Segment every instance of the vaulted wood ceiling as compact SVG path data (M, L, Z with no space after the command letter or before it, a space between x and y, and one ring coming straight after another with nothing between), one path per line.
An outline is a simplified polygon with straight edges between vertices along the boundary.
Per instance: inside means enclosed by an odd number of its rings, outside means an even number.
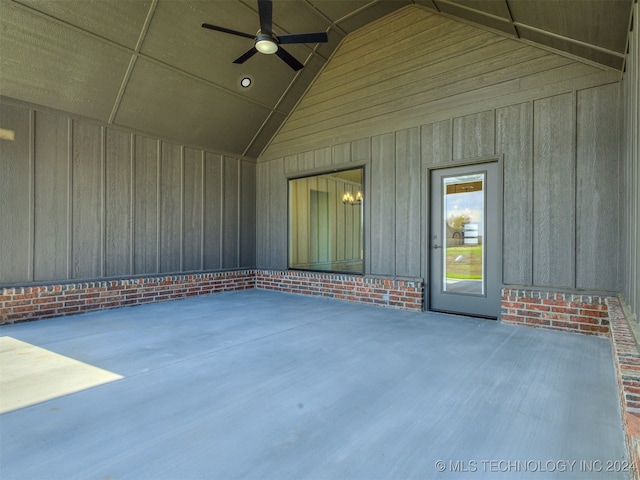
M296 73L276 56L256 55L240 66L231 62L252 46L252 40L200 28L203 21L252 34L259 28L256 0L0 0L0 95L48 107L184 143L238 156L258 157L346 35L398 9L412 4L525 41L532 42L617 70L623 70L633 0L275 0L273 7L274 34L326 31L330 40L327 44L286 46L288 51L306 66ZM240 80L248 75L254 82L249 89L240 88Z

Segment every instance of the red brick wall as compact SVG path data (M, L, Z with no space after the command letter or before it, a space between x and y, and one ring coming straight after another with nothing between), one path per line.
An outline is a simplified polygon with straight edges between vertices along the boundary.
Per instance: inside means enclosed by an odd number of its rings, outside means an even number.
M0 324L7 324L19 321L31 320L83 313L98 310L178 299L193 296L228 291L249 289L255 286L254 270L237 271L155 277L42 286L33 286L14 288L4 288L0 290Z
M0 324L82 313L89 311L177 299L191 296L254 288L325 297L367 304L417 311L423 311L423 280L403 280L328 273L294 271L240 270L234 271L180 275L52 285L3 288L0 292ZM612 297L543 291L539 290L503 289L501 322L605 336L610 333L608 301Z
M628 322L633 320L625 318L620 301L616 298L611 298L609 302L613 351L618 383L625 436L629 457L631 478L636 479L640 478L638 470L640 455L640 355L636 341Z
M422 311L423 307L423 282L419 280L406 280L388 279L340 274L294 271L283 271L257 270L256 275L256 288L270 290L275 290L290 293L320 296L361 303L398 308L407 310Z
M514 324L595 335L608 335L610 331L609 315L607 302L611 297L595 295L584 295L573 293L552 292L540 290L504 288L502 292L502 300L501 321L505 323Z
M240 270L235 271L182 275L174 275L93 282L4 288L0 290L0 324L78 314L91 311L178 299L192 296L246 289L257 288L328 297L344 300L411 310L422 310L422 281L394 280L322 273Z

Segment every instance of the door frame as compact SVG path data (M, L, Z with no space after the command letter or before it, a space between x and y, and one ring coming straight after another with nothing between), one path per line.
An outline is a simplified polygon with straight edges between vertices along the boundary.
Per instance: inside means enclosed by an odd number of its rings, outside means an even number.
M490 163L497 163L497 196L498 214L496 241L499 245L499 253L496 264L499 291L504 287L503 260L504 245L503 234L504 189L503 176L504 159L502 154L488 156L478 157L444 163L424 165L422 182L424 186L423 195L424 216L422 220L423 256L423 277L424 281L423 298L424 311L431 311L430 299L431 265L432 250L431 245L431 223L432 217L431 190L432 171L467 166L479 166ZM495 317L500 318L499 307Z

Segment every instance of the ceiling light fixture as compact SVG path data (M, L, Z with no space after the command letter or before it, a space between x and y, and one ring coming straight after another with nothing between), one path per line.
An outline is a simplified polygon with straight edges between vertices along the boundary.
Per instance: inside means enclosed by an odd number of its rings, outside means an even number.
M240 81L240 86L244 88L249 88L252 84L252 80L250 77L246 76L247 77L243 77Z
M264 54L272 54L276 53L279 47L275 39L268 35L258 34L254 45L257 51Z

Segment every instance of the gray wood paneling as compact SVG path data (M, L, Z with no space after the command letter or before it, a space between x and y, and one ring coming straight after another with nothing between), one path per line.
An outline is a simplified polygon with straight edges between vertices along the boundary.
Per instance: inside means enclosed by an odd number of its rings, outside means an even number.
M532 136L533 112L532 103L525 103L496 110L496 153L504 155L503 166L503 279L504 284L532 285L532 260L533 168Z
M288 238L289 242L289 265L311 263L311 243L309 235L310 223L308 216L310 209L310 190L309 183L312 181L317 191L316 179L312 178L303 178L293 181L289 180L289 234Z
M478 29L460 24L438 16L430 16L417 21L407 18L413 24L407 25L405 19L396 19L397 29L392 34L398 41L391 43L384 30L378 28L373 36L359 42L351 35L336 53L331 63L300 104L300 108L310 108L322 103L330 102L336 97L357 92L361 99L370 94L372 85L379 83L382 91L391 83L389 75L413 75L418 70L428 65L436 69L442 62L468 51L485 46L486 40L497 41L497 37L489 35ZM352 75L354 71L367 72L368 76ZM421 49L415 49L416 43L421 43ZM383 36L387 42L378 42ZM472 38L474 43L467 43ZM422 76L428 76L428 71Z
M534 102L534 205L533 228L533 281L536 286L564 287L575 287L575 169L574 146L575 121L572 94L563 94Z
M409 242L415 235L412 209L415 187L405 190L407 183L421 177L420 189L428 188L427 179L413 163L404 163L418 148L419 165L431 167L498 155L504 155L503 280L505 284L593 289L609 284L615 279L607 273L598 282L590 279L602 260L611 271L619 261L614 252L582 265L578 264L600 244L575 229L586 228L588 216L597 215L598 232L605 227L618 232L616 221L609 219L603 208L592 205L585 209L589 188L576 185L577 174L592 182L601 176L610 200L617 192L619 174L614 170L600 176L595 166L593 178L590 174L595 158L617 142L615 131L605 128L580 151L576 150L576 131L585 138L599 127L600 120L587 124L576 116L578 94L585 105L596 102L579 115L597 119L604 106L581 91L617 83L618 79L612 72L465 25L428 25L428 18L393 18L402 28L394 30L393 55L388 40L383 34L360 45L348 37L266 150L257 169L272 170L271 160L298 157L298 172L311 170L310 153L332 147L332 166L358 162L365 165L365 271L369 274L415 276L415 266L427 263L421 259L427 231L417 226L419 242ZM258 203L269 202L269 208L262 207L265 215L282 214L269 200L287 190L273 180L264 181ZM270 255L280 247L267 219L268 241L263 241L259 226L257 250L263 250L266 265L273 266ZM430 30L429 55L422 50L415 55L415 41L425 30ZM618 110L613 101L603 116L604 122ZM424 211L417 215L422 223L429 214ZM602 242L617 244L615 239L598 239ZM350 74L357 64L358 78ZM325 163L315 163L316 173ZM593 152L583 158L588 147Z
M196 271L203 269L203 189L204 185L203 164L203 151L190 148L184 148L184 189L183 212L183 263L182 268L186 271Z
M34 281L42 281L67 278L69 270L68 242L69 238L69 177L70 173L69 130L69 120L61 116L35 111L35 157L34 187L35 195L34 220Z
M395 275L395 257L396 251L395 236L395 222L396 206L394 201L395 197L395 143L393 134L379 135L372 138L371 183L367 189L370 205L370 222L371 236L368 251L370 269L368 273L384 275Z
M286 269L288 265L287 244L288 225L287 190L287 180L284 174L283 158L269 163L269 182L270 186L269 197L270 212L269 217L269 243L271 247L269 264L270 268L279 269Z
M256 163L228 157L223 168L223 156L196 148L173 144L81 119L71 119L68 114L51 110L41 111L17 101L1 99L0 128L16 130L15 140L0 140L0 199L2 203L0 238L6 248L0 252L0 284L70 280L94 280L107 277L125 277L136 274L173 273L256 265Z
M2 77L2 95L72 112L87 118L107 120L131 58L131 51L101 39L98 35L87 34L82 28L73 27L62 21L39 14L36 6L24 7L15 2L1 2L2 29L1 33L3 54ZM94 12L103 8L115 16L117 7L109 8L92 4L89 9ZM76 11L83 8L80 3L68 8ZM55 2L45 2L45 8L54 6ZM102 18L100 22L106 22L108 18Z
M620 268L622 272L623 294L636 318L640 322L640 86L640 36L639 31L636 27L629 35L629 52L622 84L623 95L622 100L624 106L622 136L622 156L624 163L621 201L623 224L623 231L621 237L621 249ZM636 3L633 7L633 16L634 26L640 22L640 5Z
M307 151L309 152L300 153L298 156L298 172L302 172L314 169L315 164L315 157L313 151Z
M453 159L457 160L489 156L494 154L495 132L495 127L494 110L466 116L453 119Z
M333 146L333 154L332 163L335 165L341 165L347 163L351 161L351 144L348 142Z
M240 186L240 167L237 159L225 156L223 166L224 177L223 184L223 223L222 268L234 268L239 266L239 216Z
M240 163L241 173L241 177L240 226L240 267L252 267L256 265L256 167L255 163L244 161Z
M365 196L365 271L370 274L401 276L419 276L424 239L420 223L426 213L420 214L420 197L414 193L422 188L420 165L445 165L454 161L454 147L457 160L490 156L495 154L504 155L504 209L503 282L509 284L574 288L576 275L576 168L575 157L576 107L574 93L548 97L535 102L535 125L533 102L527 102L387 134L360 139L357 143L365 153L358 155L367 165L365 172L367 188ZM271 196L281 188L271 179L267 184ZM615 135L611 132L602 132L603 138L615 143ZM614 171L606 183L610 189L617 177ZM580 288L597 288L597 283L586 281ZM600 223L610 225L602 212L598 212ZM344 151L344 143L340 143L334 151ZM270 242L275 242L278 237L270 233ZM597 126L584 126L586 133ZM275 214L272 206L267 213Z
M395 231L396 259L395 274L401 276L416 277L420 276L421 258L423 247L421 240L421 223L422 219L421 208L422 203L421 188L420 128L415 128L401 131L396 133L395 158L396 169L395 174L395 202L396 206Z
M327 66L302 99L263 154L265 160L394 131L484 112L491 114L494 109L619 80L613 72L552 53L547 50L471 26L421 12L420 16L393 18L399 29L393 32L394 43L381 33L360 43L350 35L338 49ZM471 158L492 145L490 139L482 137L482 144L463 144L470 152L459 151L459 158ZM472 125L462 125L462 135ZM414 48L422 37L421 49Z
M534 28L539 28L558 36L549 36L547 40L552 46L563 37L576 38L587 44L597 45L606 49L618 52L624 49L626 37L624 29L602 28L585 29L581 31L580 26L584 20L580 17L595 19L605 16L621 19L619 24L627 25L628 13L625 3L620 3L615 0L588 2L579 2L575 4L571 2L561 2L554 6L552 11L548 9L548 2L544 0L515 0L509 4L511 13L518 24L518 28L530 26ZM573 49L567 47L566 51L573 53ZM577 5L580 11L575 11Z
M134 186L134 274L147 274L159 272L159 141L147 137L135 135L135 148L134 169L135 173Z
M220 269L222 265L221 253L222 251L222 197L223 191L222 160L222 156L217 154L207 153L205 157L205 167L204 176L205 180L204 195L204 269Z
M139 56L131 73L114 121L118 125L127 128L134 128L150 132L165 138L175 139L187 144L214 148L229 152L243 152L270 114L270 109L247 100L244 95L230 95L218 87L190 75L185 75L145 56ZM181 112L191 112L187 116Z
M15 132L14 140L0 140L0 200L0 216L1 220L0 235L0 282L15 282L30 279L32 275L30 249L30 242L31 231L30 222L32 174L31 143L31 118L29 109L3 105L0 109L0 127Z
M86 122L74 121L73 126L72 155L73 177L72 186L72 278L95 278L103 275L103 136L103 127Z
M618 257L619 249L615 248L620 237L619 192L611 187L617 183L619 178L618 125L618 101L619 87L617 83L578 92L577 97L577 190L576 207L577 211L576 252L578 260L576 267L576 284L577 288L619 289L618 270Z
M182 234L182 152L180 146L162 141L161 150L160 195L160 247L159 251L160 259L159 264L161 272L176 272L181 270L181 256L182 250L181 246Z
M452 3L437 2L440 11L441 11L472 22L484 25L490 28L504 32L513 36L518 36L514 26L510 20L509 10L505 1L491 2L492 1L477 2L477 0L464 4L462 1L460 5ZM484 15L481 11L488 7L490 8L496 6L501 9L502 17ZM505 14L507 18L503 18Z
M271 247L270 236L270 214L272 209L270 205L270 192L271 188L270 181L270 177L271 162L257 164L256 169L256 198L256 266L260 268L269 268L271 263L270 252Z
M105 181L105 276L124 276L132 274L132 163L131 134L107 128L106 134L105 167L106 176Z
M368 136L367 138L356 140L351 143L351 161L354 162L370 161L371 157L371 140Z
M326 168L331 166L332 162L332 151L331 147L324 147L326 148L316 149L314 153L314 168Z
M428 124L421 127L421 149L422 161L428 165L435 165L444 164L453 160L453 135L452 120L444 120L444 121Z
M288 174L293 174L297 173L299 169L298 164L298 156L296 155L290 155L286 157L285 156L284 163L285 173Z

